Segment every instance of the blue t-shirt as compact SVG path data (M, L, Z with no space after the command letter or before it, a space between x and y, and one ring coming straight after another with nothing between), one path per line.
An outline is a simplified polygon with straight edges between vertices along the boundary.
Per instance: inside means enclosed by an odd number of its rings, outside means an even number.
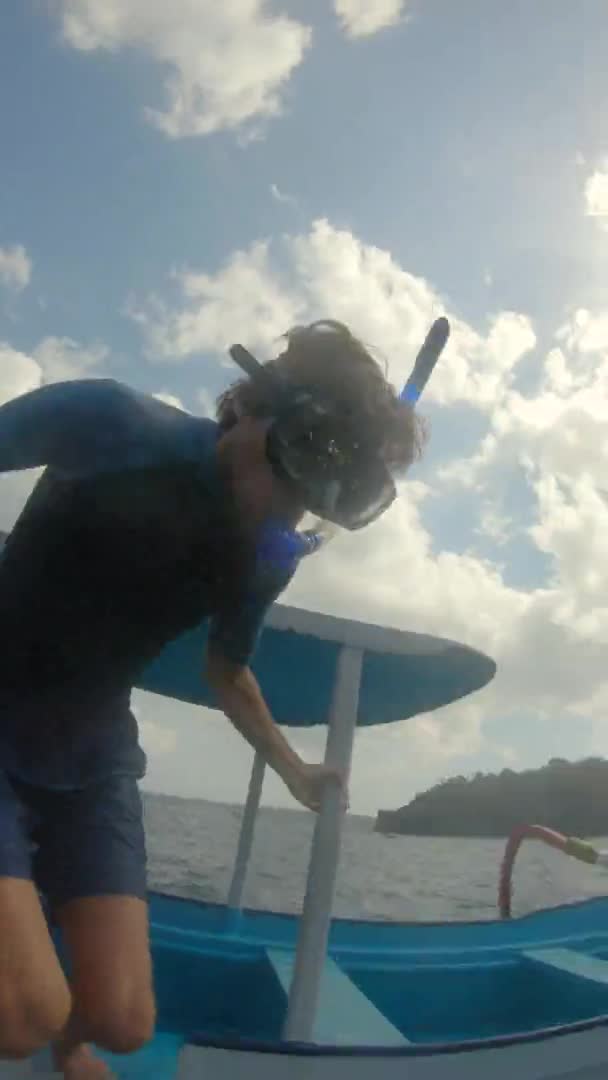
M239 665L249 663L268 608L288 583L293 571L257 558L255 542L244 532L231 491L230 475L221 467L216 452L218 424L192 416L112 380L78 380L46 386L0 406L0 472L46 466L0 555L0 766L29 783L56 788L80 787L111 773L145 774L145 760L130 707L130 692L142 671L168 641L210 616L209 639L211 646Z

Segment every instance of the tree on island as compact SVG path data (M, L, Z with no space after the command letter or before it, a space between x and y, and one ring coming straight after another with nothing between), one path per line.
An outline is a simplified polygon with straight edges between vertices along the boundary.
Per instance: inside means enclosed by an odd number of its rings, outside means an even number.
M590 757L577 762L555 758L542 768L521 772L505 769L499 774L476 773L474 777L455 776L444 780L414 798L409 804L396 810L378 812L375 831L416 835L471 836L507 836L516 825L523 823L540 823L567 834L585 836L608 836L608 761L598 757Z

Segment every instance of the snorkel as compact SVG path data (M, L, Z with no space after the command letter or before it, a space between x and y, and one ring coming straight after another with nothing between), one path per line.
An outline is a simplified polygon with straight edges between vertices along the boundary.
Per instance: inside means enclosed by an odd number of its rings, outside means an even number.
M360 528L380 516L397 495L391 472L371 455L367 460L364 446L353 464L348 462L345 472L350 473L345 484L341 482L340 465L333 465L333 455L340 461L339 447L334 451L335 440L326 433L334 419L339 422L340 414L324 406L323 399L301 387L295 387L261 364L241 344L230 347L230 356L250 378L262 383L274 416L268 435L267 456L277 474L289 481L307 483L310 471L306 471L306 463L329 463L322 480L314 486L306 508L318 516L314 527L300 531L272 523L262 530L258 547L258 557L265 562L279 564L286 569L295 568L300 559L319 550L343 527L351 530ZM434 322L416 358L411 372L399 396L401 401L415 407L449 338L450 328L448 320L442 316ZM319 430L325 439L322 455L318 454ZM353 482L352 473L357 471L359 460L362 480ZM370 505L355 505L365 496Z
M414 407L417 403L448 340L450 333L450 326L446 317L440 317L433 323L421 348L418 353L411 373L400 395L400 399L409 403Z

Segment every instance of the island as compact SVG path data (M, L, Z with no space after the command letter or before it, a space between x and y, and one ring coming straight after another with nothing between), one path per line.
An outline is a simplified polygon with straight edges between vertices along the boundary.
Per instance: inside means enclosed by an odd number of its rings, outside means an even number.
M428 790L416 795L410 803L398 809L378 811L374 831L385 833L430 836L506 837L515 826L524 823L542 824L569 835L588 837L608 836L608 761L597 756L574 762L554 758L541 768L518 772L508 769L496 774L478 773L471 777L456 776L443 780Z

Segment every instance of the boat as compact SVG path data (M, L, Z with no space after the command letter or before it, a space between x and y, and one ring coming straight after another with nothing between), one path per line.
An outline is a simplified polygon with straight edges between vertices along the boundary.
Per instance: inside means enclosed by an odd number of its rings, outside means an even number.
M370 1080L557 1080L588 1080L608 1076L608 899L602 897L513 918L506 909L495 920L446 923L399 923L335 918L331 916L343 815L337 786L328 786L314 829L305 894L300 915L243 908L242 901L265 765L256 755L246 798L230 890L223 905L150 893L151 936L159 1019L154 1040L129 1056L103 1055L119 1078L136 1080ZM483 690L495 674L495 662L477 650L450 640L331 617L275 604L262 634L254 666L279 724L327 724L326 762L348 770L356 727L404 720ZM214 706L212 693L198 675L206 631L204 624L169 645L141 678L140 687L184 701ZM44 1053L23 1066L41 1073L50 1066ZM510 873L517 843L503 866Z

